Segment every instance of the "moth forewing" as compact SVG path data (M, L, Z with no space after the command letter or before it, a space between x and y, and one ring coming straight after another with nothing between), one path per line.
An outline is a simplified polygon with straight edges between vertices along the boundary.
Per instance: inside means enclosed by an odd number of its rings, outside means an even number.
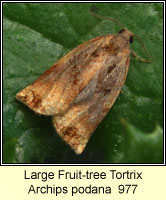
M35 81L24 89L17 93L16 98L36 112L40 114L48 115L52 115L60 113L65 111L61 101L64 101L65 107L68 107L79 93L88 83L92 77L94 72L93 71L94 67L91 63L92 71L90 67L81 68L82 63L88 63L92 59L91 55L94 53L93 57L95 57L95 52L97 48L101 46L105 40L105 37L111 38L112 36L101 36L96 38L82 44L77 47L64 56ZM65 90L69 89L68 83L73 90L72 85L78 87L82 79L85 82L81 85L82 89L80 87L78 91L72 90L69 92L73 91L72 94L75 93L72 98L70 94L68 98L65 102L64 97L66 94ZM85 75L88 71L90 72L86 78L86 80L84 80ZM76 80L79 78L80 82ZM80 73L82 77L81 79Z
M60 59L56 64L44 73L41 77L21 91L16 95L17 99L29 106L33 110L38 113L46 115L52 115L54 125L58 133L75 151L78 154L82 153L91 135L108 112L115 101L126 79L129 65L130 53L130 41L133 33L132 33L126 29L115 35L111 35L101 36L84 43L79 46Z

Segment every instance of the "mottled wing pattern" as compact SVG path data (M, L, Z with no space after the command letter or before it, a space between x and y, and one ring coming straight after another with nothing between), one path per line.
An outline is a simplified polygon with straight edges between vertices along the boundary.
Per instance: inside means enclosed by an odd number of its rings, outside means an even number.
M113 36L101 36L96 38L82 44L68 53L64 56L56 63L50 68L33 83L17 93L16 98L22 102L30 107L31 109L40 114L49 115L53 115L61 113L64 113L75 98L86 86L93 77L100 66L94 65L95 59L98 64L98 58L95 58L95 52L98 47L102 46L105 42L105 37L110 38Z
M134 34L125 29L116 35L101 36L84 43L74 49L62 58L33 83L17 93L16 98L27 105L33 110L38 113L46 115L52 115L54 125L58 133L75 151L78 154L82 153L91 135L110 109L117 97L126 79L129 65L130 53L130 43L129 45L130 37Z
M102 120L106 115L112 106L116 99L126 79L127 74L129 65L130 54L129 43L129 37L123 38L120 34L110 40L109 40L105 36L105 40L109 41L102 46L97 48L99 49L95 51L96 57L94 65L98 67L95 74L87 86L82 91L77 97L73 103L66 112L62 115L58 115L54 116L53 120L57 131L63 138L75 151L78 154L82 153L91 135ZM84 65L81 67L85 67Z

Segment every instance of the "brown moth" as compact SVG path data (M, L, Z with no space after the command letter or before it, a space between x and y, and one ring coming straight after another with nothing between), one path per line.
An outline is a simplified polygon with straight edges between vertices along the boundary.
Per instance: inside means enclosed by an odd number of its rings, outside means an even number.
M100 123L109 111L117 98L123 85L124 85L127 76L130 60L130 43L132 42L134 34L125 28L118 33L119 34L101 36L88 41L80 45L64 56L35 81L24 89L17 93L16 98L26 105L31 109L37 113L45 115L51 115L53 118L53 123L57 132L71 147L78 154L82 153L90 137Z

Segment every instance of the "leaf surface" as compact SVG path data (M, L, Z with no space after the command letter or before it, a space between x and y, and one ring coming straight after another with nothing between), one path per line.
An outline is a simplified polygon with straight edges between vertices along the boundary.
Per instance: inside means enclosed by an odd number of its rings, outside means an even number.
M163 118L163 18L163 3L55 3L48 3L44 4L36 3L3 3L3 69L3 163L125 163L129 162L136 163L159 163L163 162L162 154L163 150L163 140L162 136ZM131 56L130 67L127 79L122 92L116 102L107 116L99 126L91 138L83 154L78 157L62 140L56 133L51 121L52 118L38 115L22 104L15 99L16 93L35 80L61 57L78 45L90 39L102 35L116 33L122 28L108 20L100 19L95 17L90 14L89 9L103 16L112 17L124 24L128 29L141 37L151 57L152 64L141 63ZM135 42L130 47L142 57L146 56L139 42L135 38Z

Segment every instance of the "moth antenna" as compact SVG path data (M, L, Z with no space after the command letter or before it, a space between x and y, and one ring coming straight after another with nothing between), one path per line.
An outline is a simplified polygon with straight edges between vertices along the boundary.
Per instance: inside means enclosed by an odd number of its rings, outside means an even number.
M117 20L113 19L115 18L107 17L103 16L95 13L90 10L91 15L92 15L99 18L104 19L106 19L114 22L114 23L119 25L125 29L128 29L126 27ZM134 34L134 35L140 42L144 50L144 51L148 58L150 58L150 56L142 40L138 35ZM145 61L148 62L150 63L152 61L148 60L150 61Z
M144 49L144 51L148 58L151 58L142 40L138 35L134 34L135 37L139 40L141 44L143 49ZM150 60L149 62L151 62Z
M151 62L150 60L147 60L139 56L132 50L131 51L132 55L142 62L148 63L152 63Z
M114 19L114 18L102 16L95 13L91 11L89 12L94 16L102 19L106 19L114 22L114 23L119 25L125 29L127 28L117 20Z

